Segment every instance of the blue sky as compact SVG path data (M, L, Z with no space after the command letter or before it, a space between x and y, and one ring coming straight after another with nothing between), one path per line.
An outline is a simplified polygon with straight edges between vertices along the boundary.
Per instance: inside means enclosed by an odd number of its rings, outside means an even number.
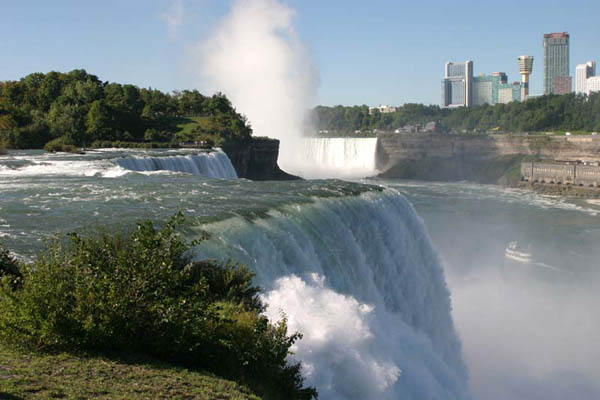
M402 104L408 102L439 103L441 78L445 61L474 60L475 74L505 71L512 82L518 80L517 56L528 53L535 57L534 72L531 78L531 94L542 92L543 60L542 33L568 31L571 36L571 73L574 77L575 65L590 60L600 61L600 0L467 1L339 0L281 0L296 10L296 26L300 37L309 50L320 77L317 104ZM156 88L167 91L198 87L190 50L202 40L228 9L231 1L221 0L37 0L0 0L0 55L0 80L15 80L31 72L66 71L81 67L105 80ZM172 15L170 29L165 15ZM182 6L178 11L174 5L179 1Z

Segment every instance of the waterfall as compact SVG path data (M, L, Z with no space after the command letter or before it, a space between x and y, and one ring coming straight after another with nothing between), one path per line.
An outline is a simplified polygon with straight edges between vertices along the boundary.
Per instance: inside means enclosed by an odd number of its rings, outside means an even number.
M308 178L362 178L372 176L377 174L375 158L377 138L306 138L302 142L295 161L291 166L292 172Z
M295 344L293 358L301 362L307 384L315 386L323 399L468 399L466 370L461 357L460 344L452 323L450 299L439 257L433 248L422 222L406 199L397 192L388 189L383 191L374 190L360 195L317 199L310 203L284 205L270 211L263 217L255 219L237 217L201 226L213 236L197 247L197 258L237 259L257 271L256 281L263 289L263 298L268 305L267 314L271 319L279 319L283 311L287 317L289 330L303 332L304 338Z
M205 152L193 155L188 155L161 157L128 157L116 159L115 162L121 167L128 170L137 171L151 171L166 170L200 175L212 178L234 179L238 178L236 172L227 155L221 150Z

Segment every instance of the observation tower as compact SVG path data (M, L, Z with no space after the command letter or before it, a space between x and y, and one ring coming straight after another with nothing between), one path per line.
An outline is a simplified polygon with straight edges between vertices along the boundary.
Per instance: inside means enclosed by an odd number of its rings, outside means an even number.
M521 101L525 101L529 94L529 75L532 73L534 56L523 55L518 58L519 67L519 71L521 75Z

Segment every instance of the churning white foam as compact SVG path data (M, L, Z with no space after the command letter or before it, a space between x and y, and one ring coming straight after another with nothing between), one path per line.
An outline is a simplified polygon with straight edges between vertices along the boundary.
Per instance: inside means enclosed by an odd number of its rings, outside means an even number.
M65 176L86 176L90 177L95 176L111 178L122 176L128 173L128 171L114 164L107 160L47 160L31 159L31 164L17 168L10 168L3 166L0 170L0 177L28 177L48 175Z
M308 283L294 275L278 279L274 290L267 293L263 298L268 305L266 313L270 319L276 321L281 317L280 310L285 310L288 320L288 330L303 332L303 338L293 346L294 359L301 361L304 374L310 384L318 387L322 399L341 395L345 398L382 398L399 377L402 372L387 349L380 345L379 332L373 332L374 307L366 304L361 304L351 296L343 295L325 287L323 278L315 274Z

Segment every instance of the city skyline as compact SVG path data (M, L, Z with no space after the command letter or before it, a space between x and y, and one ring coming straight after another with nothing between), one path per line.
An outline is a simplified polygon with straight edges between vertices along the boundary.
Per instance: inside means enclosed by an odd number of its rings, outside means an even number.
M408 102L439 104L439 77L443 75L443 64L449 60L475 60L477 72L506 71L510 81L517 80L519 72L515 59L525 53L535 58L530 84L530 95L542 94L543 52L541 37L543 33L568 31L571 36L569 74L574 77L576 65L600 58L597 46L600 29L594 18L600 13L600 3L589 0L578 0L568 4L551 0L541 5L508 0L502 7L511 24L500 24L501 18L490 18L490 5L463 1L449 5L435 1L425 1L418 4L390 4L384 1L362 2L350 0L343 3L290 0L286 4L295 9L294 21L299 40L303 42L320 77L320 85L313 104L385 104L398 105ZM205 90L196 73L193 55L198 45L230 7L231 1L171 1L159 0L119 2L112 0L97 4L66 0L54 2L8 0L3 2L4 23L0 28L1 34L14 39L0 42L0 51L8 55L0 68L0 80L16 80L32 72L65 71L82 67L106 81L129 83L169 91L195 88ZM466 24L451 23L459 18L467 20Z

